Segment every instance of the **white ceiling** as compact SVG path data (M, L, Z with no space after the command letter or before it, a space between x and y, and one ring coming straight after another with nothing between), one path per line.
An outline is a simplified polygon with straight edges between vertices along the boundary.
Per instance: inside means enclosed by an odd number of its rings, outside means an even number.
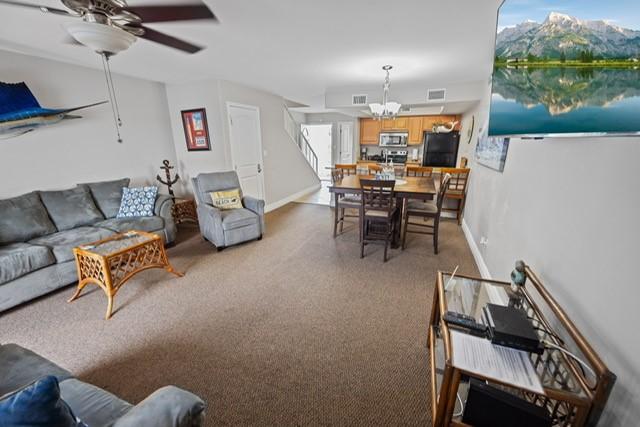
M220 20L219 24L203 22L149 24L150 27L207 47L203 52L190 55L140 39L128 50L114 57L111 62L113 72L159 81L176 83L214 78L230 80L272 92L294 101L311 105L331 88L381 85L384 75L380 66L393 63L392 85L438 87L487 80L491 71L498 0L206 0L207 4ZM86 48L62 44L66 34L61 25L73 19L0 4L0 48L97 68L101 67L99 57ZM190 0L129 0L130 5L176 3L190 3ZM23 0L44 5L62 7L58 0Z

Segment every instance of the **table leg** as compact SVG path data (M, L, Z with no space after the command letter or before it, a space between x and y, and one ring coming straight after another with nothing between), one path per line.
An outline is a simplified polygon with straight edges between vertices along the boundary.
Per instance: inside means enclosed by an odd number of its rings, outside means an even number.
M403 217L404 205L404 198L396 198L396 206L400 208L395 211L394 218L394 224L395 222L394 232L392 238L391 246L394 250L400 247L401 239L402 219Z
M108 300L107 309L105 316L105 320L109 320L112 314L113 305L114 295L113 295L109 292L107 292L107 296Z
M178 277L183 277L184 275L185 274L174 269L172 265L169 263L166 264L165 269L166 271L175 275Z

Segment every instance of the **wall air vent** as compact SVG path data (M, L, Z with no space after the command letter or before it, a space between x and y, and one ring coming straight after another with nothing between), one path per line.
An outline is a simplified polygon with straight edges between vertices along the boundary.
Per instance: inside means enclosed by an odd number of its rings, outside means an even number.
M367 105L367 95L352 95L352 105L356 106Z
M403 104L400 109L400 112L406 113L407 112L411 112L411 106L409 105Z
M445 101L446 89L429 89L428 92L427 97L427 101Z

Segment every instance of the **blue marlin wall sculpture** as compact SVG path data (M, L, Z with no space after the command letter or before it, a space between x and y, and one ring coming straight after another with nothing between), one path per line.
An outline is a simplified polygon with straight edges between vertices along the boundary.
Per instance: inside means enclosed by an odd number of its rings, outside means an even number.
M0 139L6 139L24 134L42 126L54 124L66 119L70 119L81 118L81 116L71 115L68 113L78 110L106 103L109 101L104 101L72 108L62 109L54 109L42 108L28 87L24 82L14 84L8 83L0 82Z

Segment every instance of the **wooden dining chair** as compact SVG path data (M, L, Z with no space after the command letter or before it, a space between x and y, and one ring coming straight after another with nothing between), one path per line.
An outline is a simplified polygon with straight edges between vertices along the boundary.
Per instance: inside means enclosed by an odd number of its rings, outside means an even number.
M372 164L368 165L369 174L371 175L375 175L378 172L382 172L383 168L383 167L377 164Z
M356 175L357 165L358 164L335 164L334 169L337 170L341 170L344 176L352 175Z
M442 184L439 189L435 203L413 200L408 201L404 210L403 217L404 228L402 235L402 250L405 249L407 233L425 234L433 236L434 253L438 255L438 247L439 225L443 202L447 191L448 183L452 177L446 173L443 178ZM427 222L410 222L410 217L422 217ZM416 228L409 230L410 226Z
M413 165L406 165L406 176L423 177L432 177L434 173L434 167L428 167Z
M454 208L443 208L443 211L455 212L458 223L460 226L466 201L466 194L470 172L470 168L442 168L441 179L440 183L442 186L443 178L447 173L451 176L446 193L445 198L457 200L457 206Z
M342 234L344 230L344 224L345 218L358 218L358 229L360 233L361 211L361 196L358 194L343 194L335 193L335 197L333 237L336 238L338 233L338 225L340 234ZM335 168L331 170L332 183L335 184L341 182L344 176L344 170ZM344 212L348 209L355 210L359 213L356 215Z
M383 180L361 179L360 182L362 190L362 221L360 222L361 232L361 250L360 257L364 258L364 248L367 243L372 242L384 242L384 262L387 261L388 246L393 236L395 229L395 223L394 216L396 212L394 193L395 181L391 180Z

